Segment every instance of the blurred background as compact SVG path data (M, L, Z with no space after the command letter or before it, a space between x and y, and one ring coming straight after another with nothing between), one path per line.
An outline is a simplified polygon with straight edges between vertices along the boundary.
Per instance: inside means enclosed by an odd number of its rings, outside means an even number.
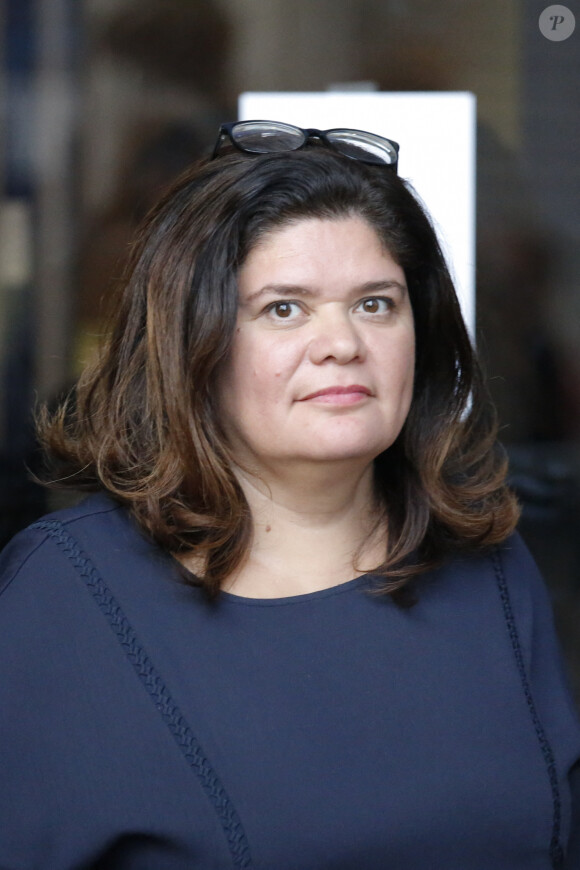
M510 455L511 479L523 506L521 530L549 585L576 696L580 700L580 194L580 1L567 2L579 25L569 38L555 42L541 34L537 20L549 3L530 0L326 0L2 0L0 20L0 545L38 515L61 504L62 497L39 488L29 479L39 460L33 435L32 411L41 401L53 402L68 388L91 353L103 328L102 310L116 293L135 226L171 179L212 144L219 122L234 119L240 91L315 90L356 83L386 91L470 90L478 100L477 205L477 341L502 422L501 437ZM425 129L426 148L445 149L445 141L434 141Z

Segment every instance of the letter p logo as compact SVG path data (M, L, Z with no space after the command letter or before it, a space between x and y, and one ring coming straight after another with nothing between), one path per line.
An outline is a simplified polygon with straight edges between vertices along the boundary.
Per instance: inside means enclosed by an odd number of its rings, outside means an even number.
M569 8L562 5L553 5L548 7L541 13L538 24L542 35L551 41L562 41L571 36L575 28L575 16Z

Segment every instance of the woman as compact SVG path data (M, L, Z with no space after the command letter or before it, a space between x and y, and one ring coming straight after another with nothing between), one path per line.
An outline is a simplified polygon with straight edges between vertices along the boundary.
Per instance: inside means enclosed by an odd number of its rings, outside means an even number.
M518 509L505 484L505 462L495 442L495 422L431 222L396 171L397 144L360 131L311 132L269 121L223 126L213 157L181 179L144 223L105 352L76 390L75 404L42 423L44 442L60 463L60 483L99 491L79 506L50 516L21 534L4 554L1 605L3 752L1 868L30 868L351 868L508 870L579 866L578 782L580 730L564 680L544 588L514 528Z

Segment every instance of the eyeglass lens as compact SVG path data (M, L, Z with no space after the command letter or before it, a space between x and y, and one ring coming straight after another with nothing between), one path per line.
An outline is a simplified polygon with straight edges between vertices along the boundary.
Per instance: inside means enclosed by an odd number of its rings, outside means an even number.
M267 124L256 122L242 122L235 125L232 131L232 136L236 144L244 150L256 153L266 153L290 151L300 148L306 142L306 136L300 128L280 123L271 122Z
M379 164L393 164L397 162L397 153L394 147L386 140L367 133L348 130L333 130L326 134L327 140L342 153L349 157Z

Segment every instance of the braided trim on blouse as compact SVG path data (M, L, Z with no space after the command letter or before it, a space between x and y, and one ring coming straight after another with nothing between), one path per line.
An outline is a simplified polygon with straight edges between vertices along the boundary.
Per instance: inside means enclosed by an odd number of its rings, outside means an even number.
M197 776L219 819L226 837L234 867L247 869L252 867L248 841L240 819L230 798L183 715L165 685L120 606L108 588L90 559L75 540L58 521L39 521L31 527L45 531L70 561L88 588L108 622L140 680L148 693L186 760Z
M557 870L563 866L564 854L560 840L561 832L561 799L555 760L552 748L539 717L526 670L519 636L512 607L511 600L499 550L495 549L491 556L500 596L505 619L525 698L546 767L552 793L553 813L552 834L550 844L550 856L553 868Z

